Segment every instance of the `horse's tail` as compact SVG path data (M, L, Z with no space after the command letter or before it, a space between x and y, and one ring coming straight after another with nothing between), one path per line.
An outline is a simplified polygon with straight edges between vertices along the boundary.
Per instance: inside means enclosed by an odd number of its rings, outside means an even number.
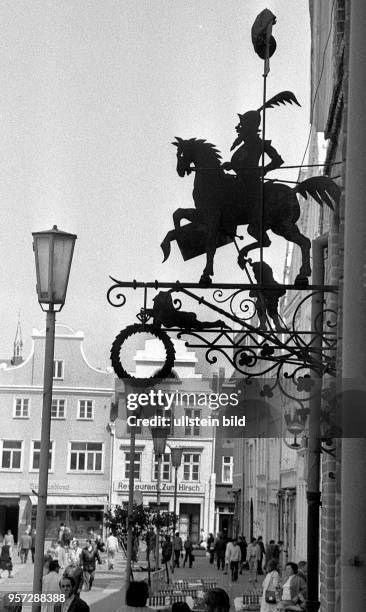
M312 177L303 181L293 188L295 192L299 193L302 196L307 199L308 195L312 197L322 206L325 204L332 210L334 210L334 204L339 203L340 193L340 188L331 178L324 176L320 176L316 177Z

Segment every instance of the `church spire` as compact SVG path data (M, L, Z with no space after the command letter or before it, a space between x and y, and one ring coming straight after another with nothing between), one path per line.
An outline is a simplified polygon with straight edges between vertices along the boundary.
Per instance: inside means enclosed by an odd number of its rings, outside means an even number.
M20 364L23 360L22 353L23 346L21 328L20 318L20 314L19 312L16 333L13 346L13 356L11 361L12 365L16 365Z

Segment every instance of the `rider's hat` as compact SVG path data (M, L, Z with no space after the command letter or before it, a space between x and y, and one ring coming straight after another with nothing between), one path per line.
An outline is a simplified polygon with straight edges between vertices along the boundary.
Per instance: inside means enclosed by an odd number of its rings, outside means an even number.
M244 127L251 127L254 129L258 129L260 125L261 120L261 116L259 111L255 110L251 110L243 114L238 114L239 118L239 125Z

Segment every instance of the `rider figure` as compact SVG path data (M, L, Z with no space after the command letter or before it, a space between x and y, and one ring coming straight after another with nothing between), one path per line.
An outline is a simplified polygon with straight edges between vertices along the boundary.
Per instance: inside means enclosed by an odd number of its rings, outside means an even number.
M234 170L245 192L247 200L251 202L258 201L260 194L260 181L262 170L259 164L262 153L263 141L259 135L259 129L261 120L261 116L259 110L254 110L246 112L242 115L239 114L239 122L235 129L238 135L231 148L232 150L241 145L233 154L230 162L226 162L221 166L225 170ZM268 164L264 166L264 175L271 171L280 167L285 162L272 145L270 140L264 140L264 152L271 160Z

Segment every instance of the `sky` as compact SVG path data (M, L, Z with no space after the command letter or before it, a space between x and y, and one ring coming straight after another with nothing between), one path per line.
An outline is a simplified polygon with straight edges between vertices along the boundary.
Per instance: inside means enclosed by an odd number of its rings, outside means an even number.
M3 0L0 4L2 31L0 42L0 130L2 146L0 161L0 203L1 207L0 272L1 293L0 358L11 358L17 322L20 312L25 357L30 352L32 328L44 329L45 317L37 301L32 232L49 229L53 226L78 235L65 306L56 321L85 332L85 353L92 364L103 368L109 365L110 345L119 331L133 322L142 304L142 292L128 291L126 307L118 309L110 307L105 296L110 285L109 275L121 280L198 281L204 266L203 256L184 263L176 244L168 261L163 264L160 243L172 224L172 213L179 207L192 207L193 174L181 179L176 172L176 149L171 144L175 136L204 138L218 146L224 161L230 159L230 147L236 135L237 114L261 106L263 63L254 52L249 31L258 12L268 7L278 18L273 30L277 43L267 84L268 98L282 90L293 90L302 106L282 106L266 111L267 136L288 165L300 164L305 149L309 127L310 38L307 0L104 0L31 0ZM216 252L215 282L247 282L238 266L232 244ZM276 237L264 257L275 269L277 280L282 281L285 251L285 240ZM298 171L282 170L280 177L296 181Z

